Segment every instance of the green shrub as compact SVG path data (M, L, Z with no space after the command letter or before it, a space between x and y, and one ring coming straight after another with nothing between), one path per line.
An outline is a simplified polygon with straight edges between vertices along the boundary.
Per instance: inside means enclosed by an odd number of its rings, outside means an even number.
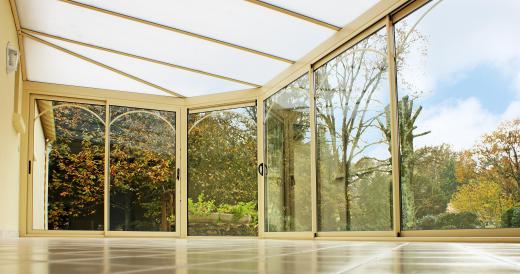
M503 213L501 218L502 226L502 227L506 228L515 227L520 227L520 207L512 207L507 210Z
M188 212L193 215L196 216L206 216L214 212L216 212L216 208L214 200L204 201L205 196L201 193L197 198L197 202L193 202L192 198L188 198Z
M512 220L513 210L515 208L509 208L502 214L501 219L501 226L505 228L507 228L512 227L511 220Z
M462 212L460 213L443 213L438 215L437 220L437 226L441 229L469 229L481 227L482 223L478 220L478 216L474 213L468 212Z
M253 224L257 222L257 215L256 202L240 202L235 205L226 204L222 204L217 207L214 200L205 200L206 198L205 194L200 194L197 198L197 202L194 202L192 198L188 198L188 212L194 216L207 216L212 213L216 213L233 214L233 219L237 221L246 216L251 216Z
M424 230L431 230L436 228L436 224L437 220L436 216L431 215L427 215L418 220L416 227L417 229Z
M235 220L239 220L244 217L247 216L251 216L252 219L255 220L257 213L256 207L256 203L254 202L239 202L239 203L235 205L223 204L218 207L217 212L222 213L233 214L233 219Z
M476 214L469 212L463 212L461 213L443 213L435 216L431 215L425 216L418 220L416 228L421 230L444 229L467 229L478 228L482 226L482 223L478 220L478 216Z
M514 207L512 216L511 221L511 227L520 227L520 207Z

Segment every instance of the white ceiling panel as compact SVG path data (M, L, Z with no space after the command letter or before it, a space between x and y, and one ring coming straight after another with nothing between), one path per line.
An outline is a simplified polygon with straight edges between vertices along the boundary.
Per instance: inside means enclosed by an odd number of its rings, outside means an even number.
M266 0L264 2L308 16L337 26L342 27L351 22L381 0L301 0Z
M327 38L334 34L334 30L305 21L264 7L240 0L222 0L218 1L210 0L149 0L145 1L139 0L79 0L79 2L169 26L225 41L293 60L297 60L303 56Z
M241 84L208 76L187 71L166 66L137 59L95 49L58 40L35 35L36 37L68 50L86 57L147 81L187 97L205 95L213 93L249 89L253 87Z
M30 39L24 39L25 56L27 68L27 72L28 80L32 81L87 87L125 91L142 93L160 95L169 95L162 91L125 77L109 70L105 69L73 56L62 52Z
M55 0L17 0L22 27L108 48L193 68L261 85L267 82L288 67L290 64L239 50L157 28L82 8Z
M16 0L21 26L25 33L41 33L72 40L68 42L43 35L39 38L156 85L187 97L223 92L248 89L266 84L292 65L291 61L297 61L337 32L332 27L299 17L300 14L340 27L352 21L380 0L271 0L263 2L277 7L270 7L265 4L239 0L109 0L76 0L77 4L56 0ZM165 95L164 91L103 68L35 41L27 34L25 38L27 46L25 50L29 80ZM72 43L74 41L155 60L173 65L167 66ZM189 68L184 70L174 66ZM140 20L152 22L148 24Z

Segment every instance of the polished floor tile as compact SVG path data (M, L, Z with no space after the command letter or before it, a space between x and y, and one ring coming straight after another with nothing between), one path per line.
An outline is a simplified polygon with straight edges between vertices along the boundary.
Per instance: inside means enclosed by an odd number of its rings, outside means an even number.
M385 274L409 273L413 274L440 273L468 274L487 273L520 273L520 244L421 243L359 242L327 241L306 241L235 239L96 239L44 238L24 238L16 240L0 240L0 274L7 274L79 274L102 273L120 274L169 273L299 273L347 273L366 274L370 273Z

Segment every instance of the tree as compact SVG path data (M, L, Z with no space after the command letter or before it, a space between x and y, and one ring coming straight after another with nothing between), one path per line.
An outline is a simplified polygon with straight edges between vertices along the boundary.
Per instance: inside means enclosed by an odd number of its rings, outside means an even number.
M103 115L105 108L93 105L88 105L84 107L92 112L60 103L54 103L54 109L53 113L56 139L50 143L52 149L49 154L48 227L50 229L74 229L93 230L102 229L103 225L104 173L104 124L94 115ZM51 115L49 111L41 115Z
M501 215L508 209L520 203L519 196L520 185L518 180L520 175L519 153L520 149L520 118L502 123L492 132L484 135L481 141L471 149L464 151L458 156L456 168L456 175L459 186L450 203L451 207L458 212L466 211L475 213L485 225L493 227L501 227Z
M520 202L520 119L514 119L514 120L503 122L497 129L491 133L484 135L481 142L475 148L473 153L478 163L478 172L488 179L500 184L505 193L512 194L516 202Z
M403 224L408 227L413 227L416 222L416 202L415 195L416 181L414 177L416 173L415 164L417 160L416 152L414 148L414 139L430 133L430 131L422 132L418 133L414 131L417 129L416 122L422 110L421 106L414 108L414 99L404 95L398 103L398 117L400 152L401 165L400 165L402 201L402 212ZM385 107L385 122L378 120L379 128L383 131L388 143L391 143L391 115L389 107Z
M478 182L471 182L467 184L461 185L451 199L450 206L457 212L468 212L475 213L478 217L480 221L484 223L486 227L500 227L502 213L509 208L513 206L514 203L511 197L504 195L500 185L494 182L486 181L480 181Z
M457 155L447 144L436 146L425 146L415 151L414 160L414 171L413 178L412 193L407 195L413 195L415 203L414 210L414 218L417 220L427 215L436 215L446 212L450 200L457 187L457 181L455 175L455 170Z
M257 176L256 172L257 154L256 107L245 107L226 110L220 110L189 114L188 121L188 201L189 220L188 233L192 235L256 235L257 225ZM233 222L220 222L221 214L233 214ZM219 220L208 219L195 221L200 216L210 217L218 215ZM249 217L252 221L242 224L239 220L243 217Z
M110 183L111 229L138 230L156 230L171 231L174 220L175 206L175 136L173 131L163 123L168 119L174 124L175 118L174 113L152 111L148 112L125 107L111 107L112 117L110 127ZM102 229L103 223L105 139L104 106L80 104L63 104L55 101L52 112L43 115L52 115L57 136L49 156L49 169L50 173L49 190L49 229L83 229L87 230ZM122 211L122 222L117 218Z
M308 201L310 197L310 127L309 104L309 78L304 75L266 100L265 107L266 169L265 173L267 178L266 195L268 214L268 231L308 231L310 227L310 216L311 210Z
M257 146L256 137L256 112L254 107L247 107L242 109L218 111L190 114L189 120L188 149L188 167L189 197L195 200L201 193L209 200L214 200L217 205L226 204L235 204L239 202L249 202L257 200L256 153Z
M353 198L351 188L356 182L372 172L381 171L390 172L390 164L389 159L372 159L378 164L374 165L368 165L366 169L355 168L356 163L370 148L384 143L384 138L374 138L368 137L367 130L376 128L378 118L384 114L384 105L378 107L378 101L381 82L385 80L387 67L386 56L386 36L383 31L372 35L334 59L316 71L316 107L318 126L318 134L326 138L318 136L321 146L325 146L324 150L320 149L320 158L331 158L335 166L328 170L335 178L320 177L320 180L326 180L325 184L330 184L336 181L342 181L344 186L343 191L343 199L345 207L344 215L340 216L341 223L345 225L345 230L351 230L352 220L351 211ZM328 176L327 172L320 171L321 175Z
M111 229L150 231L156 230L167 231L173 231L175 222L175 188L176 166L175 113L164 111L151 111L126 107L120 107L112 106L111 110L110 139L110 185Z
M351 211L352 230L359 231L379 231L390 230L392 227L392 196L391 177L387 171L375 171L369 167L375 167L380 164L379 161L375 161L371 158L365 158L358 160L354 168L364 170L368 173L351 186L352 198L353 199Z

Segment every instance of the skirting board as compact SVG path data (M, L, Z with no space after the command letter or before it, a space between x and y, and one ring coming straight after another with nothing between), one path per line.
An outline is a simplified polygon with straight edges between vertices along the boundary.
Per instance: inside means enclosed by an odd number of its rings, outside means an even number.
M18 231L8 230L0 230L0 240L14 239L18 239L19 237L19 233Z

